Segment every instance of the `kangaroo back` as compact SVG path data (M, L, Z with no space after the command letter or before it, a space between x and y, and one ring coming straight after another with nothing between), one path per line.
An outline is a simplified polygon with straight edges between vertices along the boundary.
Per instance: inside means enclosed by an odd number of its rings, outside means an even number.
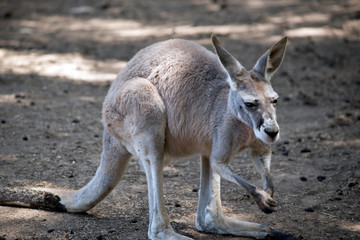
M226 105L229 88L226 79L228 75L226 71L215 54L200 45L189 41L179 39L175 39L158 43L150 46L140 51L131 59L127 65L118 75L116 80L111 87L107 98L113 98L123 87L126 82L131 81L140 77L147 79L155 86L164 102L166 109L167 122L166 137L166 153L170 155L181 156L189 155L197 153L209 154L209 149L211 149L213 124L216 120L213 114L213 108L217 105Z

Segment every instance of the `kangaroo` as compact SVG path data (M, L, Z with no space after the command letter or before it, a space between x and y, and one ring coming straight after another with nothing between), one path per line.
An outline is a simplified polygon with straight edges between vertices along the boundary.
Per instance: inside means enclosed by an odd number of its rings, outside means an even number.
M259 58L252 70L248 71L222 46L216 37L212 35L212 41L216 54L193 42L179 39L170 40L154 44L139 51L120 72L112 84L104 101L102 113L104 126L103 147L100 164L93 179L84 187L76 191L59 193L55 200L57 208L69 212L83 212L92 208L106 196L118 183L126 167L131 156L138 158L141 165L146 174L148 186L149 220L148 235L149 239L191 239L175 232L172 228L165 208L163 188L163 167L174 159L200 154L201 166L199 196L196 223L196 228L202 232L252 237L259 239L296 239L293 235L280 232L268 226L229 218L223 214L220 193L220 182L221 178L245 188L263 212L268 213L275 211L276 203L273 199L274 187L270 171L271 153L271 145L279 139L280 131L276 117L276 106L278 95L272 88L270 80L282 63L287 43L287 37L283 38ZM232 158L246 148L251 148L251 156L263 182L263 190L249 183L235 173L228 165Z

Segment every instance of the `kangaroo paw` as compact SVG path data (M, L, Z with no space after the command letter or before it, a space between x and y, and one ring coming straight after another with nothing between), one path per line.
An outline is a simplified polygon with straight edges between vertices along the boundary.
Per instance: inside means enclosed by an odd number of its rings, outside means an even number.
M275 208L277 205L276 201L266 192L265 191L257 188L255 194L252 195L253 198L259 207L264 213L269 214L276 211Z

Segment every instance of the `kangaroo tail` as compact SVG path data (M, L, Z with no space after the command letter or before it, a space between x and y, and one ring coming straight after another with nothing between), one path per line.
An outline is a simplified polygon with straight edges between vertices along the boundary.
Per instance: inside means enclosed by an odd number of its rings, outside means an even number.
M12 188L0 188L0 205L11 206L23 207L61 212L67 212L67 211L64 205L60 203L61 199L59 196L49 192L37 190L30 189Z

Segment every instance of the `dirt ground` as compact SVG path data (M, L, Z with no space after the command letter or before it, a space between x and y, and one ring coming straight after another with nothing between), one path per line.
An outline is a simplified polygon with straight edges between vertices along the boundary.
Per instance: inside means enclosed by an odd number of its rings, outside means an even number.
M276 192L274 196L278 203L277 212L267 215L261 212L244 190L224 181L222 183L222 199L226 213L235 218L267 224L281 231L292 233L300 239L360 239L360 3L356 0L273 0L216 1L206 0L103 1L59 0L49 1L1 0L0 8L0 187L53 187L67 189L79 188L89 181L96 171L102 147L102 133L101 112L102 102L112 81L117 73L136 52L147 45L170 38L182 38L195 41L212 50L209 37L214 33L244 66L250 69L261 54L284 35L289 36L288 50L283 65L272 81L274 89L279 93L278 118L282 133L281 138L273 147L272 171L275 179ZM132 160L121 182L107 198L86 214L57 213L20 208L0 207L0 239L147 239L148 212L146 179L136 160ZM198 232L195 227L195 221L199 180L199 160L195 159L175 161L164 170L166 205L175 230L194 239L246 239L232 236L211 235ZM249 157L246 151L230 164L241 176L260 186L259 177Z

